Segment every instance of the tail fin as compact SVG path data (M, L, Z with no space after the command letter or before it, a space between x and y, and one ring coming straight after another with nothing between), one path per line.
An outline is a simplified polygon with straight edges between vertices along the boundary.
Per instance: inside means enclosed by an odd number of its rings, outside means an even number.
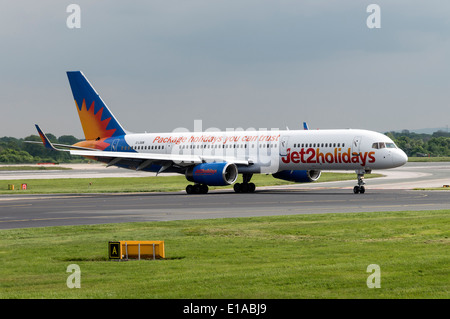
M303 122L304 131L305 130L309 130L309 128L306 122Z
M69 71L67 74L80 119L86 140L93 140L106 138L116 136L125 135L126 132L89 82L81 71Z

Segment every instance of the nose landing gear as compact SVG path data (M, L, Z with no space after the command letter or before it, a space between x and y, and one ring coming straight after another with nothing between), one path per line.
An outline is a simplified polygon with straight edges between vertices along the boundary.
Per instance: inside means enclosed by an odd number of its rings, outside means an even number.
M364 194L365 192L365 187L362 185L365 185L364 176L365 173L371 174L371 171L365 170L356 170L358 181L358 185L353 188L353 192L356 194L361 193L359 194Z
M363 186L355 186L353 190L354 193L356 194L361 193L361 194L365 193L365 187Z

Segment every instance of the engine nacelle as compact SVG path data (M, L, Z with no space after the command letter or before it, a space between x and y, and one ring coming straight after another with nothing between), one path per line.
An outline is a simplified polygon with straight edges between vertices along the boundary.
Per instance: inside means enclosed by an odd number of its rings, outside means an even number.
M321 170L284 170L271 175L275 178L299 183L312 182L318 180L321 174Z
M236 180L238 176L238 170L236 165L232 163L220 162L222 163L203 163L187 169L185 173L186 179L189 181L201 184L205 184L211 186L224 186L233 184Z

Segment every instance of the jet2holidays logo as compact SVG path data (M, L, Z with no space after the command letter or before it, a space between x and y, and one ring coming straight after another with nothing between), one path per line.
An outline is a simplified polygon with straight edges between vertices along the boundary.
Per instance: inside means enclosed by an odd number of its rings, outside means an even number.
M324 153L318 148L306 148L308 149L303 148L299 151L291 151L291 148L287 148L287 155L281 158L282 162L287 164L292 162L293 163L321 164L330 163L328 164L347 163L360 163L360 165L364 167L368 163L374 163L375 161L374 152L367 152L355 154L356 153L351 153L351 147L344 151L340 148L334 148L333 152Z

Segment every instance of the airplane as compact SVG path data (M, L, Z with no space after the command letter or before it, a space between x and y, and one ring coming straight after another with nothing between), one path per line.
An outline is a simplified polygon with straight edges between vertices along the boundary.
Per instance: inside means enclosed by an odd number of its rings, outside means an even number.
M300 183L318 181L323 170L354 170L357 175L357 184L353 189L354 194L365 193L364 176L373 170L394 168L404 165L409 158L389 137L377 132L358 129L337 129L311 130L304 121L304 130L274 130L191 132L147 133L132 133L124 129L86 77L81 71L68 71L67 75L83 130L86 139L73 145L52 144L37 124L37 130L45 147L54 151L64 151L105 163L109 166L116 166L128 169L160 173L165 172L184 174L187 180L193 183L186 186L186 194L204 194L208 192L208 186L225 186L234 184L233 188L236 193L250 193L255 191L256 185L250 182L253 174L271 174L274 178ZM242 183L235 182L241 173Z

